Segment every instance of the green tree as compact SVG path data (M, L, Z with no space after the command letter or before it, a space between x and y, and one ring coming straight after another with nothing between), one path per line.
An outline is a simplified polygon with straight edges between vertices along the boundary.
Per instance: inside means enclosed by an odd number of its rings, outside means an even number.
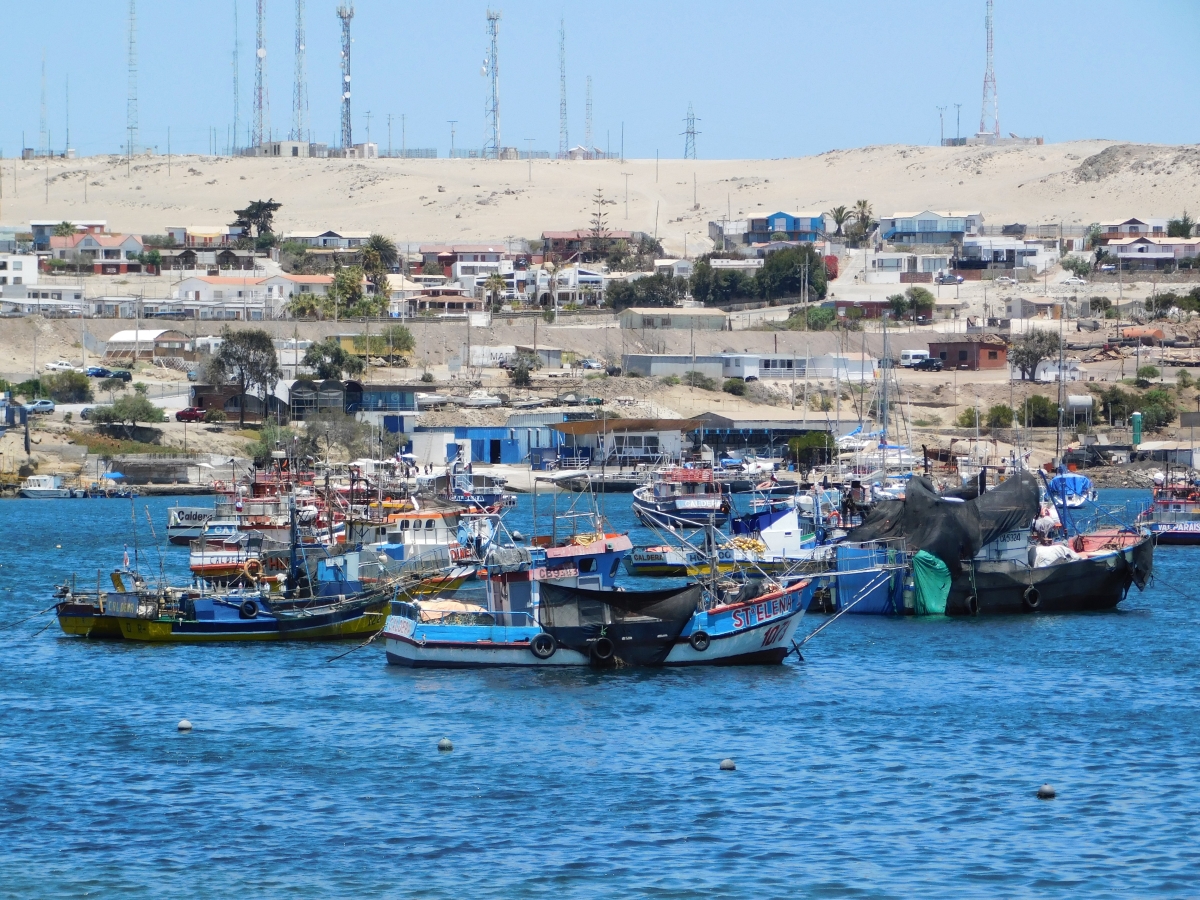
M669 307L676 306L686 287L687 281L660 273L628 281L623 280L610 283L607 289L607 303L617 310L633 307Z
M1060 348L1060 339L1058 333L1039 329L1031 329L1015 342L1009 352L1008 356L1010 363L1021 371L1023 380L1028 380L1034 376L1038 364L1043 360L1058 355Z
M852 214L854 222L848 234L856 242L861 243L867 239L877 223L874 219L872 206L868 200L863 199L856 201Z
M606 202L603 196L603 192L599 187L593 198L596 207L591 219L589 231L590 239L590 252L589 260L602 259L607 253L611 238L607 222L607 214L603 208Z
M320 379L333 379L352 378L361 374L366 367L362 358L344 349L337 338L332 337L310 345L301 361L303 366L313 368Z
M718 388L715 380L698 371L690 370L682 375L682 382L686 385L699 388L708 391L714 391Z
M956 425L963 428L976 428L980 423L980 416L978 408L972 407L963 410L956 419Z
M153 424L166 421L166 416L163 410L151 402L147 397L136 393L123 396L110 405L98 407L92 412L92 420L98 424L112 424L121 425L128 439L134 438L132 429L141 423Z
M1172 237L1187 238L1192 236L1195 223L1185 210L1179 218L1168 219L1167 236Z
M1160 377L1162 373L1158 367L1151 365L1146 365L1137 369L1136 374L1137 378L1144 379L1152 379Z
M363 248L373 251L377 256L381 265L389 271L397 266L399 255L396 244L390 238L378 233L372 233Z
M517 355L508 371L508 377L512 385L519 388L529 388L532 384L532 374L540 365L540 359L528 353Z
M834 237L842 237L845 224L853 218L853 213L844 205L839 205L828 211L825 215L832 220L835 225L835 229Z
M61 403L77 403L92 402L94 398L90 380L86 375L76 372L61 372L46 375L41 378L42 387L54 401Z
M286 306L286 312L294 318L319 318L323 312L322 304L315 294L305 292L293 296Z
M341 316L370 314L363 312L364 305L363 276L363 270L356 266L341 267L336 271L329 291L330 299Z
M306 436L328 461L335 449L341 449L348 457L353 458L368 444L371 436L371 428L368 424L358 421L354 416L345 414L337 410L324 410L317 415L305 420Z
M987 412L986 419L986 423L989 428L1009 428L1013 425L1014 416L1011 408L1002 404L991 406Z
M755 277L758 295L768 300L792 296L800 296L803 286L807 285L809 299L824 299L827 287L824 261L812 246L806 244L801 246L784 248L768 255Z
M744 396L747 391L747 386L744 380L737 378L729 378L724 381L722 388L723 392L736 396Z
M1030 427L1052 427L1058 425L1058 405L1044 395L1036 394L1026 398L1021 410L1021 417L1022 423Z
M101 380L98 386L99 389L109 395L110 403L114 401L114 396L116 392L124 390L126 383L121 379L110 377Z
M895 319L902 319L906 317L910 309L908 300L903 294L891 294L886 299Z
M1086 277L1092 270L1092 264L1087 258L1076 256L1068 256L1062 258L1060 262L1063 269L1081 278Z
M753 278L747 276L742 270L719 268L714 268L711 263L712 257L706 255L695 263L691 280L691 293L696 300L706 305L715 306L725 304L738 299L755 297L757 293L757 286Z
M234 212L236 218L232 226L243 228L248 235L255 234L259 236L273 232L273 216L281 207L283 203L275 202L273 198L266 201L259 200L253 201L245 208Z
M1176 382L1177 391L1181 393L1191 387L1195 380L1185 368L1177 371Z
M228 326L222 332L222 342L210 364L210 370L219 383L231 382L238 384L240 396L244 398L252 391L257 390L265 408L267 399L282 376L272 338L264 329L231 330ZM239 426L245 426L245 400L239 403Z

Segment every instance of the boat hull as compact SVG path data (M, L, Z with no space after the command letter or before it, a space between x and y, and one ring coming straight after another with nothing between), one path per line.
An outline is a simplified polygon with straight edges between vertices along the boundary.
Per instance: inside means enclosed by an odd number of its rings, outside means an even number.
M375 633L384 628L391 596L362 602L341 604L304 611L303 615L290 615L278 612L282 640L325 640L358 637Z
M587 666L590 660L582 654L561 646L546 660L535 656L531 649L531 641L542 630L535 626L426 626L403 616L390 616L384 631L387 663L412 668L466 668Z
M728 510L721 506L698 505L686 507L674 502L658 503L647 502L635 499L633 503L633 512L646 526L702 528L710 523L719 526L725 524L729 517Z
M122 637L119 621L116 617L108 615L91 603L65 601L56 605L56 613L61 629L65 634L100 639L118 639Z
M1146 534L1135 543L1121 549L1034 569L1018 564L1002 562L976 564L973 574L969 566L952 579L946 610L946 615L982 615L1077 612L1107 610L1116 607L1126 596L1131 585L1144 586L1152 570L1154 540ZM1036 595L1028 594L1030 587L1036 591Z
M1159 523L1151 522L1146 526L1153 536L1157 545L1190 546L1200 545L1200 521L1195 522L1177 523Z
M181 620L161 617L157 619L123 618L118 619L123 639L134 641L162 643L193 643L278 640L282 637L275 618L262 617L242 622Z
M19 496L26 499L66 499L71 498L71 493L70 489L64 488L21 488L18 492Z
M667 657L663 665L672 666L781 664L790 649L793 638L812 597L815 582L804 581L778 594L697 613L688 624ZM693 636L702 631L708 638L707 646L701 651L693 642Z

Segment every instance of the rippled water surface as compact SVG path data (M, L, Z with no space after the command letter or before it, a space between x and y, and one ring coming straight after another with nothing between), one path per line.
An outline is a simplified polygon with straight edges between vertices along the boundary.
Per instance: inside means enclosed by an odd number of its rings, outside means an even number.
M0 896L147 896L645 897L1172 897L1193 894L1200 879L1200 849L1191 823L1200 804L1200 724L1197 713L1199 548L1161 548L1157 554L1157 584L1111 613L963 621L844 617L809 644L805 659L778 667L595 674L585 671L410 671L388 666L377 643L329 664L342 645L142 646L68 639L46 615L0 633ZM128 501L9 501L0 505L0 622L11 623L51 604L52 585L74 570L82 582L117 564L131 529ZM148 505L161 536L167 500L137 501L143 569L159 569L142 508ZM186 550L171 547L162 564L172 577L186 572ZM612 519L628 524L628 497L606 500ZM1054 802L1036 801L1033 791L1047 780L1059 790ZM513 522L528 533L528 497ZM718 771L723 756L737 760L736 773ZM443 735L455 742L449 755L435 750ZM183 716L196 724L192 734L176 733Z

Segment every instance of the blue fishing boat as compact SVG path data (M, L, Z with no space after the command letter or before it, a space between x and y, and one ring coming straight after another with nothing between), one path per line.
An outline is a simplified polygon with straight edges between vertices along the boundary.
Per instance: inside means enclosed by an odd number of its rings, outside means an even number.
M722 525L728 520L731 508L728 497L723 493L721 484L715 477L711 468L672 467L660 473L656 480L633 491L633 511L642 522L651 527L668 527L699 528L711 524Z

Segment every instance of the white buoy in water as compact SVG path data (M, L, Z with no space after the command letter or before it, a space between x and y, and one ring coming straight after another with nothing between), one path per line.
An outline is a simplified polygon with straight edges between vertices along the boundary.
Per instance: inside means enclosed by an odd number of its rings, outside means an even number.
M449 738L443 738L438 743L437 747L440 752L448 752L453 750L453 745Z
M56 547L56 549L61 549L62 547L62 545L61 544L57 544Z
M1056 791L1048 782L1037 789L1037 795L1038 799L1047 800L1052 800L1056 798Z
M185 718L180 720L177 726L178 731L183 732L187 732L191 731L193 727L191 722Z
M720 770L725 771L736 771L736 765L734 761L728 757L720 761Z

